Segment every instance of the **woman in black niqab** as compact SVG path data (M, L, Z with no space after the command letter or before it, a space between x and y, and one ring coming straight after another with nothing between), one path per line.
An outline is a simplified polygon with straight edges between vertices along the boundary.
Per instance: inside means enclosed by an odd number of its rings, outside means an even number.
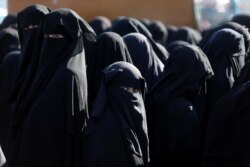
M13 118L10 145L11 150L10 157L10 166L31 167L57 166L74 167L78 167L81 159L80 138L86 124L86 119L88 118L87 101L87 85L84 50L83 43L83 37L89 40L95 40L96 36L93 29L77 14L73 11L69 9L57 9L44 17L41 29L42 37L41 50L37 64L36 75L27 95L20 105L16 107Z
M147 130L147 125L145 109L143 99L145 91L145 82L138 69L130 63L124 62L116 62L104 69L102 75L102 79L94 107L90 115L90 119L88 120L87 127L83 134L83 139L82 143L83 149L82 166L91 167L138 167L144 167L148 166L149 156L148 148L149 144Z
M155 84L162 72L164 67L163 63L160 61L147 38L143 35L139 33L131 33L129 34L124 36L123 38L127 46L134 64L140 71L142 75L145 78L147 85L149 91L154 84Z
M246 82L246 83L236 86L225 95L219 101L215 106L211 113L207 129L205 144L203 167L222 167L230 166L245 167L250 166L250 150L247 148L250 148L250 133L249 135L250 126L249 122L250 118L250 104L248 100L250 99L250 81Z
M250 34L247 28L235 22L227 22L223 24L209 30L208 31L203 37L199 44L198 45L202 48L204 48L204 46L208 41L213 33L214 33L224 28L228 28L233 30L243 35L244 39L245 49L246 55L246 59L248 59L248 55L250 51Z
M130 33L140 33L147 37L151 44L154 50L159 58L162 61L163 65L166 61L168 57L168 53L166 49L163 47L159 47L155 41L154 40L151 33L149 31L140 21L134 18L129 17L125 17L115 22L112 26L111 31L115 32L123 36Z
M151 117L148 119L149 129L149 133L151 162L151 166L188 166L192 167L201 165L201 148L202 144L201 137L201 118L197 110L197 105L194 101L205 93L205 90L203 86L208 78L213 75L213 71L205 54L198 47L190 45L183 45L183 46L173 51L174 56L169 57L162 75L158 82L154 86L149 93L148 98L149 102L147 108L147 117Z
M244 40L244 36L235 31L231 29L223 29L216 32L211 36L209 40L205 45L203 49L204 52L208 57L215 74L214 77L209 80L207 87L208 91L207 100L207 104L206 109L207 107L206 116L208 121L209 117L209 114L212 109L219 99L224 95L232 88L234 83L245 63L245 49Z
M105 32L99 36L97 40L94 44L92 48L92 52L89 58L89 63L87 69L88 84L89 100L89 104L90 109L94 100L98 90L101 79L101 71L109 65L115 62L119 61L123 61L131 63L133 63L126 45L124 42L122 37L118 34L111 32Z

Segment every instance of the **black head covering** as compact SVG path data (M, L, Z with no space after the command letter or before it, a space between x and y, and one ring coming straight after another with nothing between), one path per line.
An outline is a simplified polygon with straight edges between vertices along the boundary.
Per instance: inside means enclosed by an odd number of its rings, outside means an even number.
M149 90L155 84L163 70L164 66L162 62L160 61L147 38L143 35L139 33L131 33L129 34L124 36L123 38L129 50L133 63L140 71L142 75L145 79Z
M94 30L97 36L98 36L102 33L109 30L111 28L112 24L110 20L106 17L102 16L98 16L88 22L89 24Z
M51 166L63 166L68 167L79 166L81 157L80 150L80 137L88 117L87 102L87 85L85 61L83 42L83 37L93 41L96 36L93 29L76 13L69 9L58 9L45 16L41 28L42 38L41 52L37 57L39 61L34 63L38 64L35 77L27 96L15 107L12 124L12 128L9 146L11 150L10 155L10 166L34 166L38 167Z
M220 30L224 28L229 28L234 30L243 35L244 39L245 46L245 50L248 54L250 50L250 33L249 33L247 28L235 22L227 22L219 26L209 30L203 37L199 44L200 47L203 48L205 44L206 44L213 33Z
M210 116L206 137L205 143L204 160L204 167L214 167L231 166L235 166L246 167L250 165L249 157L250 155L250 149L246 149L250 147L250 137L249 133L250 127L249 121L250 117L250 104L248 100L250 97L250 82L237 86L227 93L216 105Z
M15 100L14 99L18 101L24 98L33 81L36 69L36 64L30 65L33 58L34 59L39 56L38 55L40 50L40 45L41 44L36 41L40 41L39 36L39 30L41 23L42 20L45 15L51 11L46 7L46 6L38 4L34 4L36 5L32 5L28 6L20 11L17 15L18 31L20 39L21 51L21 58L18 72L14 89L11 95L11 100Z
M11 27L13 28L17 28L16 23L17 25L17 15L14 13L10 13L6 16L5 16L1 24L0 25L0 30L4 29L5 28Z
M168 57L168 53L167 50L164 48L159 48L159 47L155 41L153 39L152 35L146 27L138 20L134 18L129 17L125 17L115 22L112 26L111 31L115 32L121 35L122 36L126 35L126 34L135 32L140 33L147 37L151 44L153 48L160 60L164 63L165 63ZM165 49L164 51L160 50L162 49Z
M166 42L167 44L172 42L175 41L175 34L177 33L178 29L179 28L173 25L167 25L166 27L168 34L167 41Z
M182 40L187 42L191 44L195 44L195 45L199 43L202 38L200 32L190 27L185 26L181 26L183 27L178 28L178 30L175 34L174 40Z
M164 43L165 42L166 42L167 37L168 33L167 35L168 32L164 23L158 20L154 21L152 21L149 26L148 28L152 35L154 40L160 42Z
M152 102L158 106L161 106L167 103L170 99L175 98L185 93L190 86L200 79L204 78L208 78L213 75L213 71L208 60L206 55L202 51L202 50L195 46L188 45L184 45L173 51L173 56L171 56L165 65L163 74L157 83L155 84L150 93L152 96Z
M205 80L213 75L213 71L205 54L197 47L190 45L184 45L173 51L173 56L169 57L162 75L158 82L154 86L149 93L147 112L147 116L149 125L150 144L152 161L152 165L156 166L162 163L166 166L176 161L177 166L184 164L188 166L195 166L201 161L199 148L201 147L201 141L200 120L196 108L197 107L194 103L197 97L202 93L201 90Z
M19 50L19 38L17 30L10 27L6 28L0 31L0 64L4 58L8 53L12 51Z
M169 55L170 57L172 53L175 49L179 49L178 48L183 46L184 45L189 45L189 43L185 41L179 40L171 42L166 46L167 51L168 49Z
M213 107L220 97L222 97L225 93L231 89L236 79L239 75L241 70L244 65L245 58L245 54L244 37L237 32L231 29L223 29L216 32L211 36L209 40L205 45L203 49L204 52L208 57L215 74L215 75L208 83L208 102L207 106L209 111Z
M232 22L240 23L239 24L244 26L248 28L249 30L250 28L250 15L248 14L236 14L238 15L234 15L231 19Z
M138 20L146 27L149 28L150 25L152 21L150 19L146 18L143 18Z
M10 125L10 116L13 108L13 104L9 104L8 102L8 98L14 86L15 81L18 71L18 67L20 60L20 51L13 51L8 54L5 57L0 67L0 81L1 79L0 86L0 145L1 145L4 152L5 154L7 151L6 147L7 145L7 139L9 131Z
M239 77L237 78L234 84L234 86L237 86L245 83L249 81L250 81L250 61L248 61L241 70Z
M116 62L104 69L102 80L96 101L93 110L90 115L88 126L83 136L83 147L84 151L83 158L83 166L106 166L115 167L120 166L124 167L139 166L147 166L149 160L147 126L145 109L143 99L143 95L145 91L145 82L138 69L130 63L122 62Z
M126 45L123 40L121 36L115 33L111 32L105 32L98 37L97 42L93 45L92 49L92 53L89 59L90 60L88 66L87 72L88 76L88 80L89 100L89 104L93 104L92 103L95 98L101 79L101 71L109 65L115 62L119 61L123 61L131 63L133 63Z

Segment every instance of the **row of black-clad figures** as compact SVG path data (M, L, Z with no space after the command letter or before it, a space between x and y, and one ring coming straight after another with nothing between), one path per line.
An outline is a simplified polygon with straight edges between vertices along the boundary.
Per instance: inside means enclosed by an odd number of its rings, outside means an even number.
M113 167L151 166L194 167L250 166L249 132L250 90L250 76L248 58L250 48L249 15L236 15L231 21L202 32L186 26L178 27L170 25L166 26L160 21L154 21L147 19L137 19L130 17L118 17L111 21L105 17L101 16L87 22L75 12L69 9L57 9L52 11L45 6L38 4L28 6L15 15L9 14L1 24L0 41L0 166L11 167Z

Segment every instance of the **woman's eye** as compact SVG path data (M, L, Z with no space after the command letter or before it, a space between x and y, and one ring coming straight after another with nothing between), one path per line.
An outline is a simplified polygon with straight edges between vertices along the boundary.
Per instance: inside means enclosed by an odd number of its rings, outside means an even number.
M121 88L130 93L140 93L141 95L141 90L133 88L134 87L128 87L122 86Z
M30 25L24 28L25 32L26 31L34 29L37 29L38 27L38 25Z
M45 38L49 38L60 39L65 37L61 34L45 34L44 36Z

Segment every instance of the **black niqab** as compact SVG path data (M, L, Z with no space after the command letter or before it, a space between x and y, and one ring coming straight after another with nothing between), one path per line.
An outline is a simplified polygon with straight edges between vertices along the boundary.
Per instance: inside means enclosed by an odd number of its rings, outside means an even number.
M147 116L149 123L149 130L152 166L166 166L170 165L179 166L185 165L186 166L200 166L201 160L201 124L199 116L196 109L195 99L198 97L202 90L201 89L206 79L207 79L213 75L213 71L206 56L198 47L190 45L185 45L173 51L174 56L170 56L165 66L164 72L158 82L154 86L149 93L149 105L147 108Z
M43 38L40 55L36 57L40 60L37 62L38 66L34 80L26 98L22 100L21 104L16 106L13 117L11 134L9 142L9 146L11 150L8 161L10 166L29 167L60 166L70 167L79 166L81 161L80 138L88 117L87 100L87 85L85 61L83 42L83 37L93 41L96 36L93 29L76 13L69 9L57 9L45 16L41 28ZM52 44L52 47L47 44Z
M237 32L231 29L223 29L216 32L211 36L209 40L205 45L203 49L204 52L208 57L215 74L215 75L208 83L208 91L207 102L208 116L210 111L218 100L227 92L231 89L236 79L239 75L241 70L245 63L245 54L244 37Z
M143 99L143 95L145 91L145 82L138 69L130 63L122 62L116 62L103 70L103 75L102 80L96 101L93 110L90 115L87 128L83 135L83 147L84 153L83 155L82 166L92 167L93 166L101 166L118 167L116 166L128 167L147 166L149 159L148 145L149 145L147 130L146 116Z

